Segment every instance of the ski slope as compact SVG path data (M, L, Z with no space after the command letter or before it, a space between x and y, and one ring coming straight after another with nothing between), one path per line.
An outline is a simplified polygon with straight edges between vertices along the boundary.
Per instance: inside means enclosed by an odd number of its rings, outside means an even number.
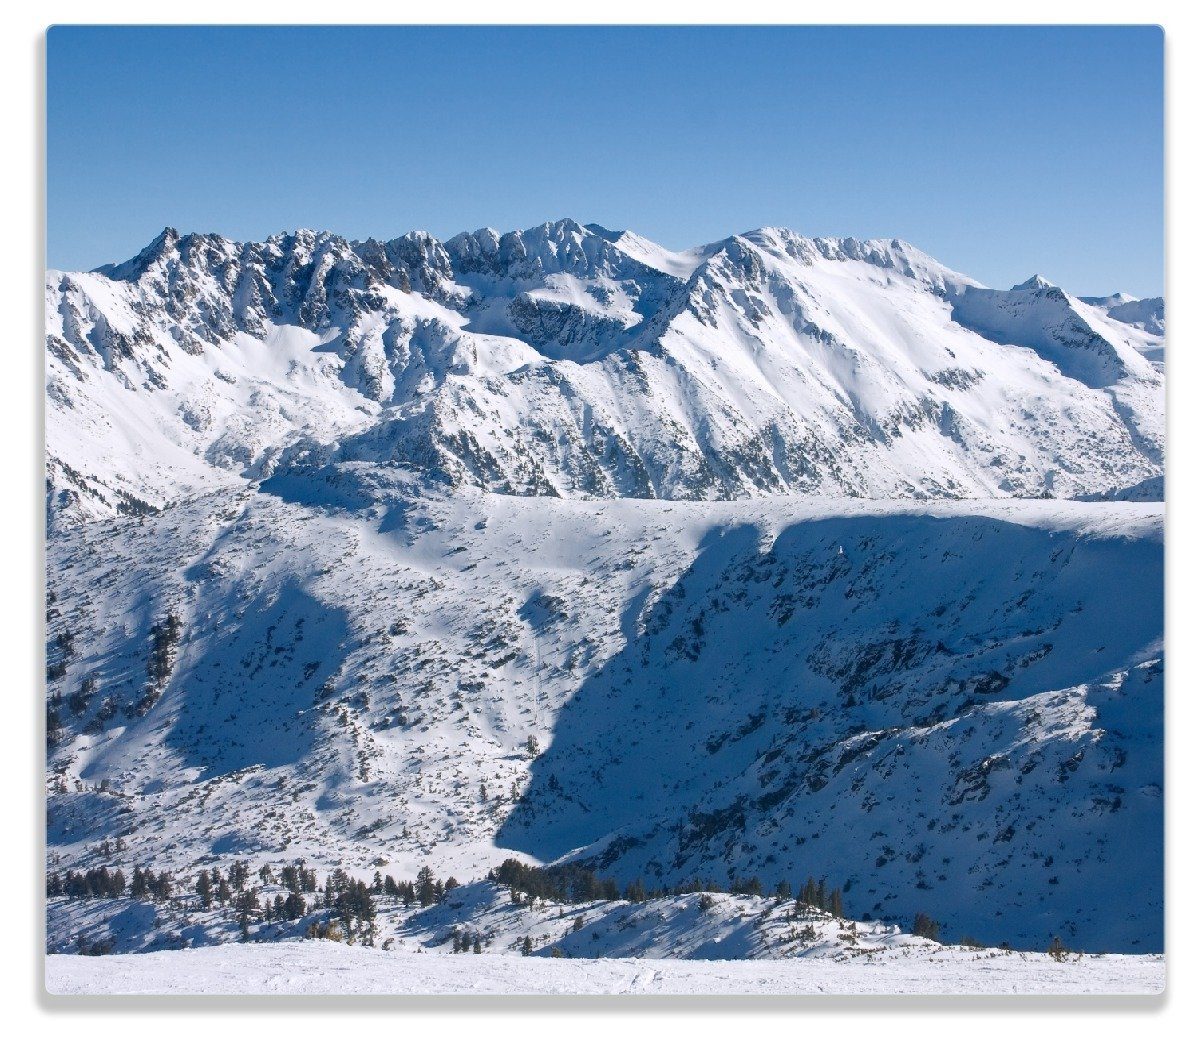
M635 960L537 960L490 955L453 957L400 953L320 942L222 946L196 950L96 958L58 955L47 957L46 988L52 994L560 994L812 995L863 994L1160 994L1165 986L1165 966L1162 957L1100 956L1059 964L1042 955L977 953L878 960L865 958L850 963L806 962Z

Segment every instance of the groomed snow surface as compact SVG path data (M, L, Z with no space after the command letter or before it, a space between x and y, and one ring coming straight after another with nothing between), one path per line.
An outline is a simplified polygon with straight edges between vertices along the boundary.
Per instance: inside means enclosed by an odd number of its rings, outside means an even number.
M48 955L45 984L49 993L63 995L96 994L678 994L692 995L853 994L1158 994L1165 988L1165 962L1163 956L1088 956L1059 963L1044 954L949 949L877 960L866 956L850 962L796 961L580 960L393 952L323 941L233 945L179 951L99 957Z

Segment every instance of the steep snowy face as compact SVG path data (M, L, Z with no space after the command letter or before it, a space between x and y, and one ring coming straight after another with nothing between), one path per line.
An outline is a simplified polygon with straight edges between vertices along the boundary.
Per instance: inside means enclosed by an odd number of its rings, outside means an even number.
M1027 347L1052 364L1067 376L1093 388L1111 387L1134 378L1154 383L1152 366L1132 348L1129 341L1104 336L1112 327L1097 326L1064 291L1036 275L1006 292L967 286L955 304L954 316L958 322L993 340Z
M586 362L628 344L628 332L665 306L678 286L678 279L647 264L597 232L567 219L527 230L502 235L490 229L457 236L446 244L458 282L471 288L472 294L465 307L472 331L514 337L530 343L546 358Z
M519 232L476 231L441 243L425 233L354 243L331 234L300 231L249 244L167 230L135 259L88 274L50 273L47 282L49 504L53 518L147 511L191 493L270 475L279 466L341 460L417 466L436 481L528 496L726 499L788 493L873 497L1116 496L1162 476L1163 394L1162 371L1149 361L1162 339L1038 280L1005 292L984 289L900 240L809 239L781 229L764 229L676 254L632 234L564 220Z
M1098 540L976 516L845 516L785 526L772 540L753 524L711 530L674 584L625 614L629 642L581 685L558 715L552 747L534 765L528 790L496 841L546 859L570 854L616 874L682 880L723 865L732 877L792 878L810 862L831 877L853 862L848 893L867 914L902 915L928 897L958 926L998 941L1063 931L1129 949L1159 941L1161 863L1161 546L1155 541ZM1126 870L1156 879L1119 915L1101 909L1119 904Z
M1113 413L1127 426L1127 441L1147 459L1162 464L1165 437L1162 371L1162 345L1153 338L1077 300L1037 275L1007 292L967 287L954 303L954 320L992 340L1028 348L1068 378L1110 396ZM1123 489L1114 489L1119 497Z
M1158 337L1165 336L1165 306L1163 297L1144 298L1140 299L1124 293L1116 293L1107 297L1081 297L1082 302L1098 307L1111 317L1117 320Z

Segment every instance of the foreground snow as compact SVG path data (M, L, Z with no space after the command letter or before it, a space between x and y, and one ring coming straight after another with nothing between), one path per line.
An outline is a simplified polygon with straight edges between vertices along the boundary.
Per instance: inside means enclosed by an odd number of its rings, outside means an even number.
M182 951L100 957L47 956L46 987L53 994L442 994L465 993L617 994L960 994L1156 994L1165 987L1165 960L1160 956L1092 956L1057 964L1046 955L956 950L876 961L867 956L848 963L796 961L571 960L501 956L398 953L326 942L305 942L262 945L230 945Z

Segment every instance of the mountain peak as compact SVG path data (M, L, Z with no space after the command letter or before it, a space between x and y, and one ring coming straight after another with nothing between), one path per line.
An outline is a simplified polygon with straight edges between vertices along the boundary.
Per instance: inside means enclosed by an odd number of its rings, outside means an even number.
M176 228L167 226L135 256L125 261L107 264L96 268L95 272L116 280L126 281L135 280L157 262L176 248L180 240L180 235Z

